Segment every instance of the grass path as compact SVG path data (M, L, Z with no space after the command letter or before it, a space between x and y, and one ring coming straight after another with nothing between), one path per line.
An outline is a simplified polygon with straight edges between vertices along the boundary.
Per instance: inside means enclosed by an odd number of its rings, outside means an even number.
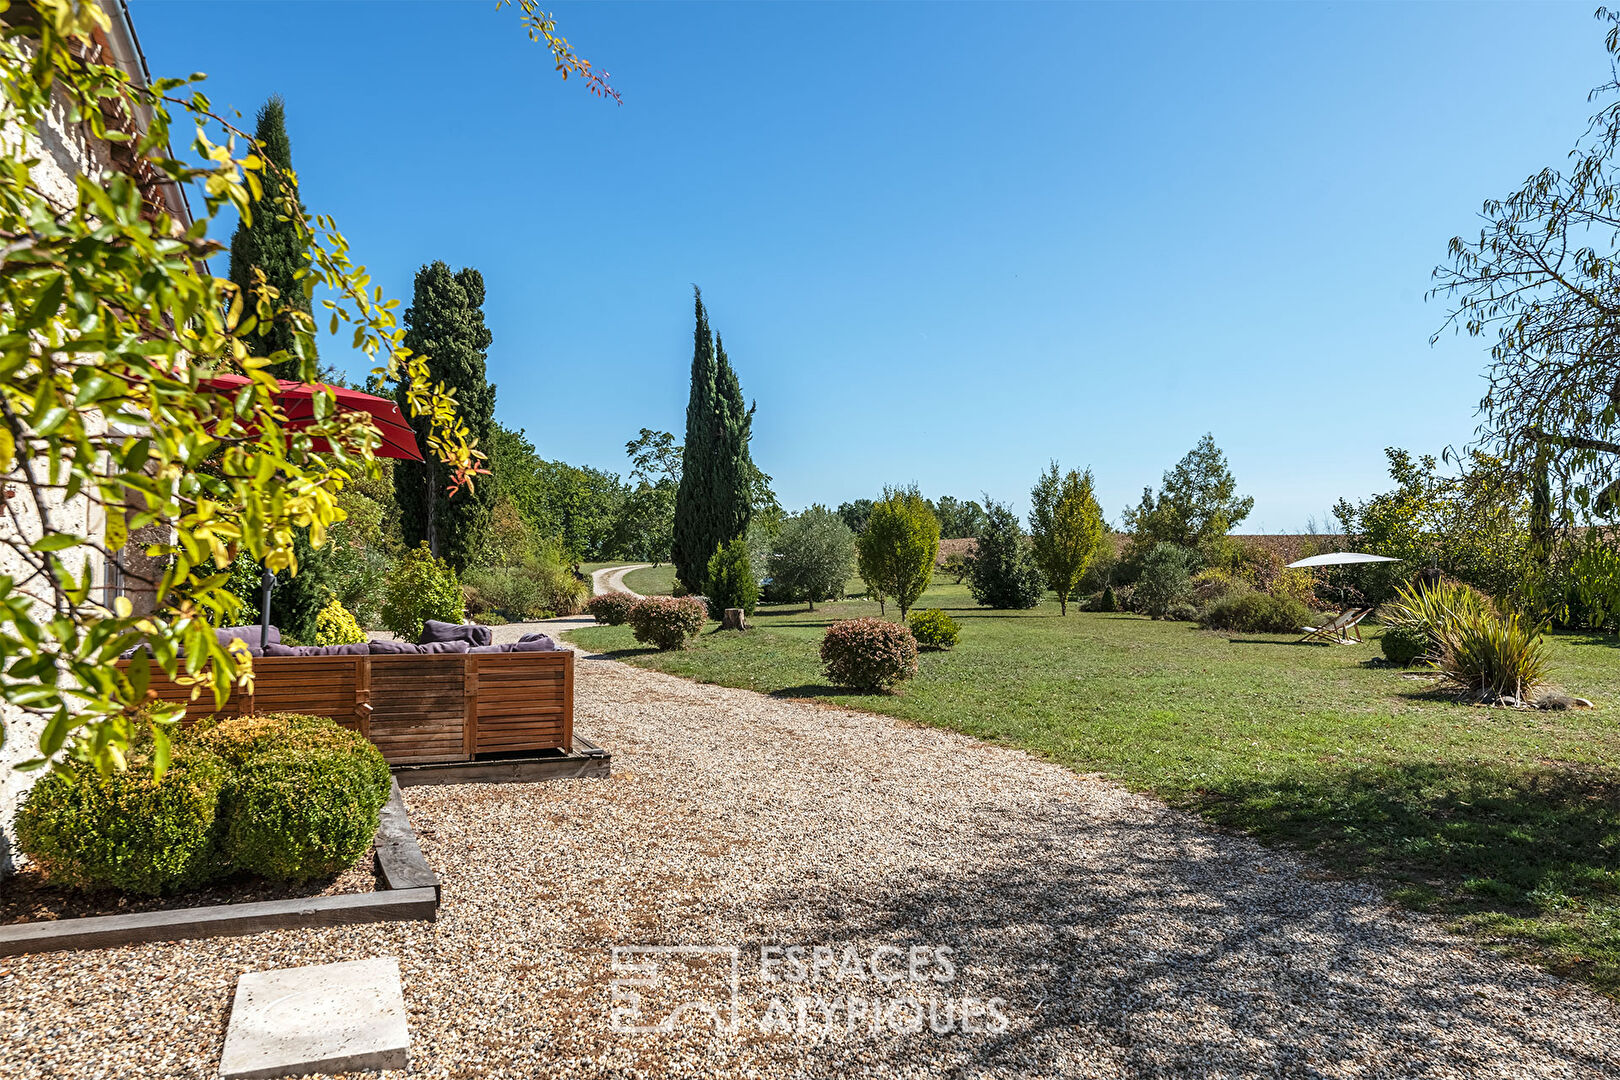
M1562 635L1553 641L1558 677L1566 689L1599 702L1597 710L1565 713L1519 712L1461 706L1436 693L1428 682L1365 663L1379 654L1374 640L1359 648L1302 647L1275 635L1224 636L1133 616L1074 613L1064 620L1050 604L1029 612L988 611L972 606L961 586L930 589L922 605L945 608L962 624L962 644L950 653L923 655L921 676L897 695L850 694L826 685L817 656L821 632L832 619L877 613L865 602L760 610L749 635L707 634L690 650L659 654L637 647L625 628L590 628L570 634L578 643L636 664L704 681L791 697L819 698L1026 749L1075 769L1107 776L1255 836L1308 851L1336 872L1371 876L1409 906L1450 916L1457 925L1620 993L1620 768L1620 651L1611 640Z

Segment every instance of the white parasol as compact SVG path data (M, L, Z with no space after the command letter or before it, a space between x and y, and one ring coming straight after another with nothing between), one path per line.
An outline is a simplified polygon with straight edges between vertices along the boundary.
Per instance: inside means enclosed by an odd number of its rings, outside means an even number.
M1299 568L1368 563L1402 561L1397 558L1354 552L1339 552L1313 556L1288 564L1288 568Z

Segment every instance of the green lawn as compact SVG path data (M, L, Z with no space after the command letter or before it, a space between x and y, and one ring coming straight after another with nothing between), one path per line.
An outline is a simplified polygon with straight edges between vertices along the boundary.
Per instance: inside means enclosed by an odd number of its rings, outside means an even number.
M672 595L676 579L674 566L667 562L658 566L632 571L625 576L625 584L631 591L644 595Z
M1299 646L1278 635L1221 635L1129 615L1074 613L1061 619L1054 602L1029 612L990 611L973 606L963 586L936 583L921 605L947 609L962 625L962 642L952 653L923 654L920 676L895 696L851 694L826 685L816 651L828 621L878 612L865 602L761 609L747 635L707 633L688 651L662 654L642 649L624 627L575 630L577 642L633 663L696 679L786 696L823 699L1016 746L1082 771L1099 772L1261 839L1305 849L1335 872L1371 876L1404 904L1447 916L1459 927L1620 995L1620 649L1611 639L1563 635L1554 640L1558 682L1572 693L1597 700L1598 709L1567 713L1496 710L1457 705L1420 680L1365 662L1379 655L1373 630L1362 647Z

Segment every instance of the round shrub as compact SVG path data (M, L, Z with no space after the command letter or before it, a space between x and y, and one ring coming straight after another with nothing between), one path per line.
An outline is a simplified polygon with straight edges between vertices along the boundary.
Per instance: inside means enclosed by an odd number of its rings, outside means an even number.
M26 795L15 821L20 846L49 881L83 889L113 889L136 894L162 895L200 884L225 870L219 855L217 808L226 773L219 759L203 751L176 745L174 761L161 780L153 780L149 752L132 753L125 771L104 776L88 765L69 763L42 778Z
M592 597L585 605L586 611L601 625L622 625L627 621L630 610L639 598L624 592L613 592Z
M916 675L918 670L918 643L910 630L898 624L881 619L869 617L835 622L828 627L822 642L820 653L828 678L838 685L867 690L880 690Z
M926 609L913 612L908 618L908 626L921 650L946 650L954 647L959 641L959 626L946 612L935 609Z
M368 740L326 718L283 714L222 719L198 726L197 743L215 752L229 769L229 778L220 797L221 851L233 868L275 880L296 882L333 874L353 864L370 845L390 789L390 772L378 749Z
M1198 622L1199 617L1199 610L1189 601L1178 601L1170 605L1163 618L1173 621Z
M383 625L403 640L415 641L420 638L424 622L429 619L460 624L465 617L466 599L456 574L444 561L433 556L425 542L404 555L395 566L386 585L382 615Z
M337 598L333 598L319 613L316 620L316 630L313 645L328 645L358 643L368 640L365 632L356 619Z
M661 650L683 649L702 629L709 612L703 598L690 596L682 597L651 596L639 599L630 608L627 619L637 641L652 645Z
M1430 637L1426 630L1420 626L1404 625L1392 625L1384 629L1380 642L1385 659L1404 667L1410 666L1430 649Z
M1249 633L1284 633L1297 632L1310 622L1311 612L1297 599L1257 592L1236 593L1215 602L1205 609L1200 621L1205 628Z

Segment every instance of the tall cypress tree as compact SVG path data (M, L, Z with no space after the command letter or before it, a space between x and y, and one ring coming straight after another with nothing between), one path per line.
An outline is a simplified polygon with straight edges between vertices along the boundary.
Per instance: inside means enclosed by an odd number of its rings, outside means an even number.
M263 271L266 282L280 293L272 306L311 312L311 301L305 290L306 282L294 276L308 265L294 225L280 209L290 191L278 173L268 169L262 171L263 197L253 205L251 225L239 222L230 244L229 279L244 291L244 312L251 311L255 303L253 267ZM290 142L286 129L284 99L275 94L258 110L255 137L260 155L283 171L292 170ZM285 314L267 325L257 326L243 338L254 355L265 356L283 349L293 358L271 367L272 372L279 378L302 378L293 324ZM308 344L309 371L314 372L316 359L312 341Z
M717 428L714 493L718 535L717 547L747 533L751 513L753 468L749 450L753 409L745 405L739 381L717 334L716 338L717 394Z
M680 582L691 592L704 592L709 561L717 549L745 535L749 522L752 469L748 448L753 410L744 403L740 384L719 339L711 333L700 291L695 289L694 351L681 480L676 495L672 557Z
M699 289L694 285L695 317L694 348L681 477L676 493L671 560L683 587L696 594L704 589L708 561L716 545L713 521L713 465L716 434L717 366L713 340Z
M487 381L486 357L492 338L481 311L486 292L481 274L471 267L452 273L443 261L422 267L416 275L413 302L404 314L406 347L427 357L432 379L455 392L460 418L481 449L490 444L496 388ZM470 491L464 488L452 498L446 494L447 478L427 448L428 423L425 418L411 418L427 462L398 461L394 471L395 495L401 509L404 538L410 547L426 541L433 552L460 572L476 557L494 500L494 487L486 478ZM403 411L410 416L404 385L395 391Z

